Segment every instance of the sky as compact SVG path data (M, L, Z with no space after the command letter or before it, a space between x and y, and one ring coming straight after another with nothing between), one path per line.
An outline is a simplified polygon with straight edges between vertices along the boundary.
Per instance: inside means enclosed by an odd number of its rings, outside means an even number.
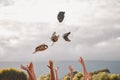
M78 60L80 56L82 57L86 60L120 60L120 0L0 0L0 61L47 61L50 59L58 61L71 60ZM33 54L35 47L43 43L44 43L48 45L48 49L44 51L38 52L35 54ZM60 36L59 40L52 46L51 47L52 42L50 38L53 32L57 32L55 33ZM59 23L57 19L57 15L59 11L65 11L65 17L62 23ZM72 32L71 33L68 38L72 41L70 42L66 42L62 37L63 34L68 32Z

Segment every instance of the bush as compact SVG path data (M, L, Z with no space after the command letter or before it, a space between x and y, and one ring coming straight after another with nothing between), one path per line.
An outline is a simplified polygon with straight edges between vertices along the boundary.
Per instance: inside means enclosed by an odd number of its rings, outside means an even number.
M76 74L75 75L73 79L74 80L80 80L83 76L83 74L79 72Z
M70 76L69 75L65 75L67 76L64 76L63 80L70 80Z
M111 80L120 80L120 78L119 74L111 74L109 75L110 79Z
M50 80L50 74L45 74L47 75L40 75L40 77L36 80Z
M0 80L27 80L27 75L25 73L14 68L7 68L5 69L0 69Z
M96 74L93 74L92 76L92 80L120 80L120 74L109 74L106 72L100 72ZM76 73L75 72L73 80L84 80L83 74L80 72ZM50 74L45 74L47 75L39 75L41 76L37 79L40 80L50 80ZM70 80L70 76L69 73L67 74L61 79L58 80Z
M98 74L93 75L93 80L110 80L108 74L105 72L101 72Z

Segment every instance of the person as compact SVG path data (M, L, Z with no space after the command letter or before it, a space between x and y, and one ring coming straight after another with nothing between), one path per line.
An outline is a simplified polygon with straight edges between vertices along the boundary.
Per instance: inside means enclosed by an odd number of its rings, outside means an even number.
M58 80L58 73L59 67L58 66L53 70L55 70L56 80Z
M68 68L70 71L70 80L73 80L73 72L74 70L72 66L70 66L72 65L68 66Z
M50 70L50 80L55 80L54 71L53 65L53 61L51 60L49 60L49 64L47 66Z
M84 80L92 80L92 78L91 74L87 72L86 67L84 61L82 57L80 57L79 60L80 64L81 63L83 70Z
M28 80L37 80L34 70L34 67L32 62L30 62L29 65L25 66L24 67L21 63L21 69L25 70L26 71L27 71L29 78L28 76Z

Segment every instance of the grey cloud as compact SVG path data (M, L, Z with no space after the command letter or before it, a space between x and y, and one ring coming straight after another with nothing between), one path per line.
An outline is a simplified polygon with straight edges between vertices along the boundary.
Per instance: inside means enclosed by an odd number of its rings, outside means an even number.
M11 41L14 40L19 40L19 38L17 37L6 37L8 38L1 37L0 40L0 44L5 46L9 46Z
M14 1L12 0L0 0L0 4L4 6L8 6L14 4Z
M47 43L45 44L51 45L50 37L53 31L49 28L48 24L44 23L33 23L35 24L29 23L31 24L26 23L12 22L11 22L7 21L9 22L4 22L0 24L1 26L5 26L3 28L12 32L14 32L15 30L16 35L12 34L14 35L11 35L4 37L4 35L1 35L0 42L1 45L4 45L2 46L0 46L1 49L2 47L2 51L6 51L4 52L3 53L5 58L1 58L1 61L8 61L17 60L15 61L25 60L27 61L31 59L32 60L39 60L39 58L37 57L33 58L34 55L32 54L36 46L37 46L42 43ZM11 41L13 40L17 40L17 43L13 45L12 45ZM22 57L17 57L20 55ZM44 60L44 58L41 59ZM0 55L2 55L1 53Z
M79 42L83 44L89 44L87 45L92 44L93 45L100 42L107 41L111 39L112 39L116 38L120 36L120 29L116 29L112 28L112 29L101 30L100 33L95 32L97 33L92 35L94 36L91 36L83 38L79 38ZM89 34L91 34L90 32ZM84 34L84 36L85 36L85 35Z
M0 21L0 23L1 27L11 32L17 33L9 36L3 37L5 35L1 35L0 41L1 47L0 45L0 50L2 53L0 59L2 61L7 61L5 60L11 61L15 60L18 61L22 60L29 61L29 60L36 61L42 61L50 59L59 60L74 60L78 58L80 56L87 57L87 59L93 60L119 60L120 55L119 54L120 50L119 49L120 45L120 41L118 40L117 42L116 38L120 37L120 26L119 28L120 22L120 17L119 15L120 9L119 3L115 3L118 1L113 2L109 0L105 0L110 2L107 3L103 1L100 1L102 3L98 4L93 4L94 2L90 1L92 2L92 6L91 10L94 9L96 10L90 13L91 14L83 15L82 19L81 16L77 15L75 16L77 17L70 17L73 18L73 23L67 25L67 21L62 24L54 23L56 24L42 23L29 23L13 21ZM38 52L37 54L33 55L32 52L34 51L35 47L42 43L46 43L49 47L46 51L42 52ZM50 36L55 30L60 36L60 40L53 45L55 46L51 46ZM62 38L62 34L70 31L71 33L69 37L71 40L71 42L65 42ZM106 42L109 44L101 46L96 46L97 44L101 44L102 42ZM78 25L74 24L74 19L76 23L76 18L79 20L81 18L81 23L80 20ZM12 45L12 41L16 40L18 41L16 44ZM74 14L80 14L78 13L80 12L76 13ZM99 0L95 0L95 1L99 1ZM69 17L68 15L66 18ZM94 14L92 13L95 12Z
M14 60L19 61L25 60L26 61L32 60L33 61L42 61L50 59L57 60L74 60L80 56L85 56L90 58L88 59L98 59L103 58L101 57L107 58L103 56L102 50L104 53L104 54L108 55L108 53L112 54L112 52L119 53L119 49L118 48L114 49L112 49L112 46L117 47L119 47L119 44L118 46L112 44L111 47L107 47L103 49L98 47L94 48L95 47L90 45L94 45L104 41L110 41L108 40L114 39L120 36L119 33L120 33L120 29L112 26L113 27L94 27L88 28L88 25L87 27L71 26L64 25L64 27L62 28L57 29L56 27L55 31L56 29L59 33L59 29L61 34L65 32L67 30L64 30L66 26L69 27L68 31L71 31L71 35L69 36L71 40L71 42L65 42L62 38L61 36L60 40L53 46L51 46L50 36L54 30L53 30L48 26L53 26L51 25L47 26L47 24L39 25L41 24L32 24L34 25L28 24L19 24L19 29L16 28L17 24L15 25L11 25L15 27L6 27L9 28L13 31L16 30L20 33L17 37L18 37L18 43L14 46L9 46L6 44L7 47L2 49L6 51L7 52L5 52L7 60L10 61ZM33 55L32 52L34 51L35 47L41 43L44 42L50 47L44 52L38 52L37 54ZM1 61L6 61L6 59L5 58L1 58ZM97 57L98 54L101 54L101 56L100 58ZM112 58L113 60L112 56L109 56L111 60ZM10 39L15 39L13 38L7 38ZM111 51L107 51L110 49L111 49ZM88 56L87 56L88 54L92 54ZM46 29L46 28L48 28L47 32ZM94 58L93 57L96 55L96 57ZM20 56L22 57L17 57ZM42 29L41 27L42 25ZM45 29L44 27L45 25ZM114 58L116 58L115 56ZM73 55L75 56L72 56Z
M110 18L110 16L106 18L107 17L98 18L91 20L88 24L86 21L86 25L83 25L79 26L78 30L76 26L76 30L77 29L74 33L75 43L83 44L88 45L93 45L100 42L107 41L109 40L120 36L120 29L119 24L120 26L119 20L120 22L119 15L114 15L117 17L111 16Z

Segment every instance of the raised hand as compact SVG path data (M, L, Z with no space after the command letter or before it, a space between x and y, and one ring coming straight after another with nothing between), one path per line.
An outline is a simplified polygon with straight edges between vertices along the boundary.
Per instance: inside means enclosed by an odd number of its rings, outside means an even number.
M55 80L54 72L53 65L53 61L51 60L49 60L49 65L47 65L50 70L50 80Z
M27 72L28 68L29 67L24 66L21 64L21 69L26 70Z
M35 73L34 72L34 68L32 62L30 62L29 65L25 66L21 65L21 69L26 70L29 76L29 79L27 80L37 80L36 77Z
M58 66L55 68L56 80L58 80L58 72L59 68Z
M32 62L30 62L28 66L28 67L30 71L31 73L32 71L32 74L35 80L37 80L36 77L34 70L34 67Z
M73 72L74 70L72 66L68 66L68 68L70 71L70 80L73 80Z
M84 80L92 80L92 78L91 74L88 73L86 69L86 67L84 61L82 57L80 57L79 62L81 63L83 70Z

